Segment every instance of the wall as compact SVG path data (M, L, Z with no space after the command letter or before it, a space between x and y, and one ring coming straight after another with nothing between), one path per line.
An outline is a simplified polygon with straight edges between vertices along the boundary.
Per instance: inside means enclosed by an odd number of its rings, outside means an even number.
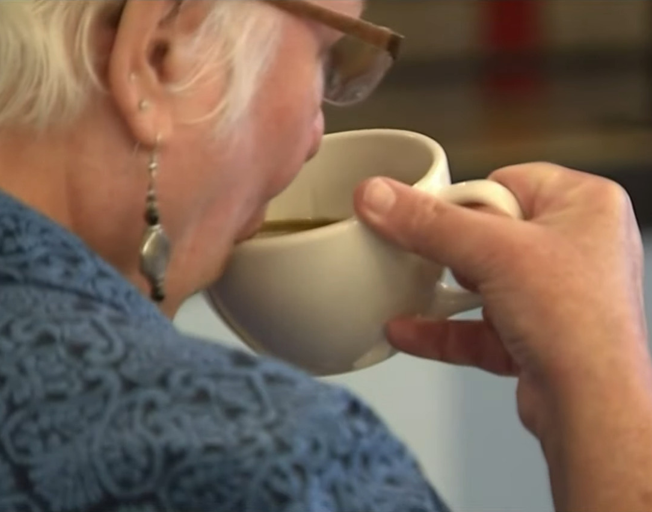
M429 59L476 56L486 51L485 31L487 20L485 9L492 3L485 0L421 0L406 2L391 0L374 0L370 5L367 18L407 35L405 47L405 58ZM649 44L652 19L649 3L644 1L602 0L585 0L581 1L555 0L549 1L527 0L532 3L538 1L542 31L541 47L548 50L567 51L598 47L608 47L613 50L639 48Z

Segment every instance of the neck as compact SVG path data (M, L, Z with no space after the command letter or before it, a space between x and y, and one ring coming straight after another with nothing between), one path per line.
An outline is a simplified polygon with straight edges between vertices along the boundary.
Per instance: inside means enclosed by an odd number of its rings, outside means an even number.
M76 234L92 249L113 266L146 295L150 294L149 285L139 272L139 249L145 226L143 218L147 180L147 174L134 172L138 165L146 169L146 155L126 154L116 159L118 148L109 147L106 142L90 148L88 140L112 140L109 136L103 139L84 137L83 142L76 134L85 130L38 134L14 130L10 133L0 132L0 188L7 193ZM182 302L172 294L160 307L167 316L173 316ZM124 165L109 169L103 165L104 161L121 161ZM142 201L128 197L132 195L142 197ZM141 208L136 207L142 202Z
M69 199L69 165L65 160L61 145L47 137L28 133L23 134L14 132L10 133L0 133L0 188L46 216L67 227L71 225L74 216Z

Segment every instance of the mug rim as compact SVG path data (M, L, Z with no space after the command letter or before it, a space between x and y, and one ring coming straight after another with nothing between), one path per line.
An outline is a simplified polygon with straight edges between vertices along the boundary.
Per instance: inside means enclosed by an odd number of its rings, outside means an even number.
M447 167L447 156L442 146L432 138L422 133L408 130L385 128L374 128L370 129L351 130L327 134L324 138L330 140L336 140L349 137L353 135L364 136L390 135L399 136L406 139L418 140L423 143L432 151L433 159L433 165L422 177L410 186L419 188L423 188L435 176L442 171L438 162L443 162ZM285 245L289 242L310 242L317 236L321 237L348 230L361 223L355 214L347 218L329 225L315 228L309 230L264 238L252 238L241 243L234 247L236 251L246 248L270 248L280 245Z

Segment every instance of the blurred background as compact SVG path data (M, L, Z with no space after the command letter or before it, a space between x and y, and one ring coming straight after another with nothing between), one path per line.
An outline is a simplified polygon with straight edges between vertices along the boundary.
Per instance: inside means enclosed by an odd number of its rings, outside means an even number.
M327 109L329 132L372 127L391 127L420 131L438 140L448 152L454 181L483 177L500 166L527 161L545 160L608 176L622 183L632 195L644 235L650 266L652 256L652 184L652 2L641 0L410 0L372 0L366 18L406 34L405 54L376 96L361 106L345 110ZM515 382L467 369L451 368L401 355L371 369L329 379L364 397L415 453L428 476L456 512L543 512L552 511L546 469L537 442L520 426L515 407ZM188 332L243 347L214 315L200 296L188 302L177 318L178 325ZM649 305L652 300L652 277L645 282ZM652 307L648 305L648 319L652 322Z
M327 109L328 130L335 131L365 127L401 127L423 132L440 141L449 154L454 180L485 176L492 170L506 164L534 160L545 160L612 176L630 186L640 209L646 209L645 195L637 185L640 174L652 159L652 2L641 0L494 0L490 1L424 0L371 0L366 18L406 35L403 55L385 84L369 101L352 109Z

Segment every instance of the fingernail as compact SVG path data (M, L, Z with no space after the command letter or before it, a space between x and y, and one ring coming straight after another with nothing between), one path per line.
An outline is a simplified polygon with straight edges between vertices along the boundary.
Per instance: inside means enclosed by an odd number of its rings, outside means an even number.
M374 213L381 215L386 214L394 205L396 201L396 194L389 184L384 180L380 178L376 178L369 182L364 192L363 199L365 206Z

